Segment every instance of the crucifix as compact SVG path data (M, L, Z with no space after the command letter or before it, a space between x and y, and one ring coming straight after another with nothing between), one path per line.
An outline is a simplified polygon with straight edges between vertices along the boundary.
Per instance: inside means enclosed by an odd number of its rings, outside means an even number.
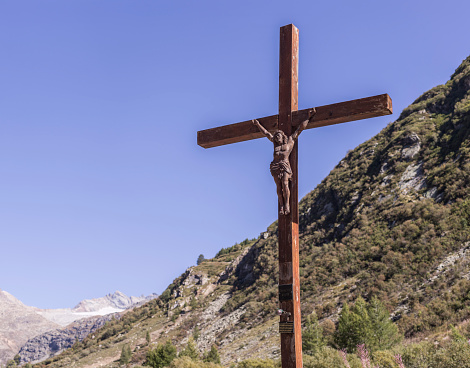
M302 110L298 110L298 70L299 30L292 24L280 28L279 93L279 114L200 131L196 134L198 145L209 148L259 138L266 136L274 143L274 158L270 169L276 183L279 204L278 217L279 275L279 302L281 353L282 368L302 368L302 354L299 267L298 158L298 136L303 130L369 118L392 114L392 103L390 97L385 94Z

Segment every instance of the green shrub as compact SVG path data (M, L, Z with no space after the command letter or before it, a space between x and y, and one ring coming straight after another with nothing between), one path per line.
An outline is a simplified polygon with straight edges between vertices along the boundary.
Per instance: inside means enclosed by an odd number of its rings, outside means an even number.
M358 344L365 344L367 348L371 352L388 349L395 345L401 340L402 336L399 334L397 326L390 320L390 315L378 298L373 297L370 303L366 303L363 298L358 298L351 311L346 303L341 312L338 324L338 328L335 332L334 339L337 346L342 349L346 349L350 353L355 352Z
M247 359L242 361L237 364L237 368L276 368L276 365L274 361L270 359L264 359L255 358L251 359Z
M150 366L154 368L161 368L169 366L176 356L177 351L175 346L169 341L164 344L158 344L155 349L151 349L147 352L146 359L146 365Z
M323 335L323 328L319 325L317 316L315 312L307 317L305 326L302 332L302 351L306 354L312 355L324 346L326 345L326 340Z
M192 337L190 337L186 346L183 350L180 351L179 355L180 359L182 357L188 357L193 360L198 360L199 358L199 354L195 345L194 340ZM219 362L220 364L220 360L219 358Z
M174 359L170 365L170 368L223 368L222 366L211 362L196 361L186 356L184 357Z
M344 363L338 351L335 349L328 347L323 347L317 350L313 355L303 355L303 362L304 368L345 368ZM347 357L351 368L362 368L359 360L356 355L351 355Z
M220 357L217 349L215 345L213 344L211 347L210 351L205 354L203 359L204 361L205 362L209 362L217 364L220 364Z

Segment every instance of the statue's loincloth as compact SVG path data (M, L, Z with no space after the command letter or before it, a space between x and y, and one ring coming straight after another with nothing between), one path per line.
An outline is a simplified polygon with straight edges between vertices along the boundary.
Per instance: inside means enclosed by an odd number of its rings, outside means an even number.
M288 174L288 179L290 180L292 176L292 172L291 167L289 161L281 161L277 162L273 161L270 165L270 171L273 177L278 177L279 179L283 179L284 175L284 174Z

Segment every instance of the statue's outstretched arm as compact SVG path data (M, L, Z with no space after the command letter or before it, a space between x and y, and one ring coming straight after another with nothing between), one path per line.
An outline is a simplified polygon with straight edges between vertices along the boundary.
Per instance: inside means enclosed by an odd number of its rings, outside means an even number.
M294 140L296 140L302 131L307 127L308 123L312 122L316 113L316 109L314 108L310 113L309 119L304 121L300 124L296 130L291 136Z
M253 124L258 127L259 130L271 141L273 141L273 135L260 124L258 120L254 119L253 121L252 119Z

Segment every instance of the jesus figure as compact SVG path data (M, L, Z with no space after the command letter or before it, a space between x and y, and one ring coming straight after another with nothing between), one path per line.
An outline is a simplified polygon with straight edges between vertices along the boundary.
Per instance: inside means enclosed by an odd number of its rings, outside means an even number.
M292 135L288 137L283 131L277 130L272 134L261 125L257 119L252 120L253 124L274 144L274 158L270 165L270 171L276 183L280 212L281 215L286 215L290 213L290 195L289 182L292 178L292 170L289 161L289 157L294 147L295 142L302 131L307 127L308 123L313 121L316 111L317 110L313 109L308 120L303 121Z

